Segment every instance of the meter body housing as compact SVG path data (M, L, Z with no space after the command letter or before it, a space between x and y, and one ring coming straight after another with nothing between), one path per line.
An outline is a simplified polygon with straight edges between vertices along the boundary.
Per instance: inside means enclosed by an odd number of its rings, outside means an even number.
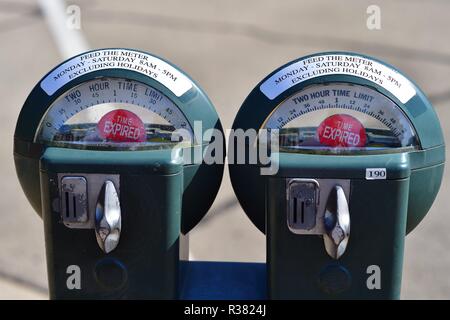
M276 150L270 149L272 166L278 169L271 174L260 175L262 164L230 164L230 175L235 192L248 217L267 237L268 293L272 299L397 299L400 295L403 255L405 237L426 215L436 196L442 179L445 157L443 136L438 119L431 105L418 87L394 68L376 59L359 54L343 52L327 52L301 58L278 69L257 85L244 102L233 124L233 128L278 130L276 139L279 145ZM245 152L252 152L256 146L248 145Z
M102 298L151 299L172 299L178 297L178 282L180 247L180 235L188 233L206 213L215 197L221 181L223 164L206 165L200 160L193 161L185 155L197 152L201 155L210 148L210 141L202 141L203 133L209 129L222 130L216 111L202 90L186 75L176 67L158 57L136 50L113 48L87 52L68 60L49 72L35 87L24 104L17 123L14 144L14 157L18 176L26 196L44 222L50 297L54 299L98 299ZM193 130L195 120L202 121L197 138Z
M172 299L177 297L179 247L183 184L183 171L182 162L174 163L169 151L139 151L140 155L130 160L120 156L123 151L93 151L56 148L47 148L41 159L40 174L42 198L42 206L51 294L55 298L118 298L151 299ZM116 184L119 195L121 212L121 232L118 247L107 254L97 246L94 231L90 228L70 228L61 222L61 213L54 210L60 208L68 215L76 215L72 202L77 202L78 193L68 193L68 201L61 194L66 179L81 178L86 181L87 201L92 203L91 196L95 199L105 181L112 181ZM80 290L74 288L69 291L67 285L68 277L67 268L72 265L78 266L80 271ZM96 217L88 216L86 223L90 223ZM54 203L60 198L61 204Z

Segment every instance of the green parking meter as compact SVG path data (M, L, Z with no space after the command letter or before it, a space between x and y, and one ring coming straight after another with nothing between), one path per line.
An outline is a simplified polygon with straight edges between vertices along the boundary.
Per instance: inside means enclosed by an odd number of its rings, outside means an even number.
M442 178L445 158L443 134L436 114L422 91L410 80L396 69L379 60L359 54L343 52L329 52L316 54L298 59L275 70L254 88L241 107L233 125L234 129L267 131L259 137L270 136L266 145L270 160L270 170L262 171L268 164L261 161L237 163L236 146L230 144L229 150L234 153L229 166L233 187L241 205L250 219L267 237L268 293L272 299L395 299L400 297L404 243L405 236L423 219L436 197ZM257 154L264 144L245 141L244 158L250 160L252 152Z
M83 53L62 63L47 74L34 88L22 108L16 127L14 142L14 157L17 174L24 192L35 210L43 218L44 226L50 297L58 299L139 298L169 299L178 297L178 265L180 253L180 234L187 234L206 213L213 201L220 185L223 171L223 160L207 166L202 156L212 150L212 139L207 130L223 131L216 111L204 92L183 72L173 65L148 53L127 49L103 49Z

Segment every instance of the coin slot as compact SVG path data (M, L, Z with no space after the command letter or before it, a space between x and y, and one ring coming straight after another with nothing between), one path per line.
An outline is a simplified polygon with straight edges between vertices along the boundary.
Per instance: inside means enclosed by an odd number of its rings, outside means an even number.
M305 206L305 204L302 200L301 205L301 224L303 225L305 221L305 210L304 212Z
M88 205L87 198L87 180L83 177L79 177L67 176L61 179L61 191L60 195L61 203L61 215L62 219L65 223L76 224L85 224L88 219L87 205Z
M294 202L293 215L293 221L295 225L297 222L297 198L294 198Z
M69 201L69 193L67 192L65 192L65 199L66 209L65 211L66 215L65 213L66 218L69 218L70 216Z
M309 180L300 180L300 179L288 185L288 211L287 215L288 219L288 225L291 229L302 230L310 230L315 227L316 221L318 197L319 193L317 184Z
M73 217L76 218L77 218L77 210L76 201L76 197L75 194L72 198L73 202Z

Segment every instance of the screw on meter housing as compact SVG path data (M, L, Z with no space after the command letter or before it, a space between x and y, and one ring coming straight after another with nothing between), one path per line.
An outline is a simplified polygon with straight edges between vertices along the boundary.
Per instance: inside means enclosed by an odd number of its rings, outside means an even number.
M180 254L179 235L190 231L208 211L220 186L223 170L223 160L211 165L201 162L187 162L185 155L197 152L206 153L211 147L210 141L199 141L193 133L194 121L201 121L200 136L210 129L222 130L216 111L204 92L182 71L162 59L141 51L115 48L96 50L78 55L64 62L51 71L36 85L23 106L17 122L14 141L14 159L19 180L29 201L44 221L50 294L50 298L176 298L178 294L178 262ZM69 283L75 277L80 277L80 286ZM72 270L80 270L81 275L71 275Z
M269 296L278 299L362 299L386 299L399 298L403 255L404 238L426 215L436 197L443 175L445 148L439 121L430 103L420 89L401 73L383 62L360 54L343 52L331 52L311 55L286 64L270 74L253 89L242 105L233 124L233 130L264 129L279 134L277 144L271 150L271 166L279 170L264 171L272 175L261 175L262 169L268 163L244 164L229 161L230 178L237 197L246 214L259 229L266 234ZM257 144L247 143L243 158L248 159L251 153L257 154ZM370 284L373 278L381 279L379 286ZM381 274L371 275L372 270L380 270Z

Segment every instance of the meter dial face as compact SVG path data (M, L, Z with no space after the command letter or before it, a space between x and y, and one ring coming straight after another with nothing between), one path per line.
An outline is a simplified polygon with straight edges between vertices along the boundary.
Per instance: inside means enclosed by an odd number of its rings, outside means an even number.
M67 147L69 148L126 150L160 148L171 147L175 144L183 143L187 146L194 142L194 136L191 128L183 113L172 101L159 91L149 86L139 82L118 78L99 78L81 84L62 94L50 107L41 121L39 128L35 137L35 141L51 146Z
M395 103L380 93L368 87L343 83L333 83L322 85L313 85L298 92L281 103L264 122L263 128L270 129L279 129L279 138L280 150L288 152L327 153L341 153L350 152L354 153L377 152L391 152L408 148L418 148L419 144L414 129L406 116Z

